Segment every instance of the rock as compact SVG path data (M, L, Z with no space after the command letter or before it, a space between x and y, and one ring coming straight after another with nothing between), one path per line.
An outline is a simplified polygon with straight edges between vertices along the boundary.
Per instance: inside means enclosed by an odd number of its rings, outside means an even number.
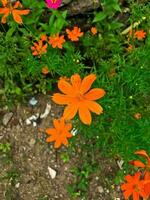
M2 122L4 126L8 126L7 125L12 118L13 117L13 113L11 112L7 113L6 113L3 118Z
M19 181L15 186L15 188L19 188L20 184Z
M104 193L104 190L102 186L98 186L97 189L99 193Z
M56 176L56 171L50 167L48 165L48 170L51 178L54 179Z
M62 6L63 5L69 4L72 0L63 0L62 2Z
M29 101L29 103L31 106L35 106L38 102L39 101L34 98L36 97L32 97Z
M99 8L100 6L101 5L99 0L92 0L94 1L88 0L75 0L77 1L72 1L68 4L67 5L62 7L62 10L67 10L69 15L72 16L79 14L83 14L89 11Z

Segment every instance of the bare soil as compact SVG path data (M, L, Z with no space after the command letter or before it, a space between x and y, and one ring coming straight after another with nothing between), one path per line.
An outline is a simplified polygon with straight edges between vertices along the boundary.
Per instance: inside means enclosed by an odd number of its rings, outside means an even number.
M52 126L52 120L60 116L63 109L52 103L49 96L37 96L38 104L33 107L28 104L26 105L19 104L13 111L13 117L5 127L2 123L2 120L5 113L10 112L6 109L0 110L0 143L10 143L11 149L10 154L6 159L3 153L0 157L0 200L53 200L57 199L62 200L83 200L79 197L71 197L67 191L67 186L75 183L75 176L72 170L76 167L79 168L83 165L85 161L82 156L79 145L71 150L64 147L56 151L53 147L53 144L47 144L45 141L46 135L44 132L45 129ZM100 170L90 174L88 180L89 185L86 200L119 200L123 199L121 196L119 187L114 185L110 182L108 182L108 176L112 181L119 169L115 161L106 159L97 154L98 155L93 155L93 159L96 159L99 166ZM33 128L33 125L26 125L25 120L32 115L38 113L43 113L47 103L51 103L52 108L47 118L37 121L37 126ZM47 168L50 167L57 172L56 178L52 179ZM69 150L70 158L65 163L61 156L66 154Z

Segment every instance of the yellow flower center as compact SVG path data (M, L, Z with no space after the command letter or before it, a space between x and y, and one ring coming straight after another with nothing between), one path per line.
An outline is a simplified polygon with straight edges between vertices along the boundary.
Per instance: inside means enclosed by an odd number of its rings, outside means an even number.
M56 3L57 0L51 0L52 3Z

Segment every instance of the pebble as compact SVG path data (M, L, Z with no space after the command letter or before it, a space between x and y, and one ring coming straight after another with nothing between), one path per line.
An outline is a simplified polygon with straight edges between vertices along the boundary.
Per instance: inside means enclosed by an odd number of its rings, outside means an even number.
M15 188L19 188L20 184L21 183L17 183L15 186Z
M48 166L48 171L51 178L54 179L56 176L57 172L55 170Z
M2 122L4 126L8 126L7 125L13 116L13 113L11 112L7 113L6 113L3 118Z
M97 189L99 193L104 193L104 190L102 186L98 186Z

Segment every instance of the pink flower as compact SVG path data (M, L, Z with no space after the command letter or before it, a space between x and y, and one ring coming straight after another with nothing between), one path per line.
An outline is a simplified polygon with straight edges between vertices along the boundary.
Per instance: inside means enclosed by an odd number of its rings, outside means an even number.
M62 1L63 0L46 0L47 7L49 8L56 9L61 5Z

